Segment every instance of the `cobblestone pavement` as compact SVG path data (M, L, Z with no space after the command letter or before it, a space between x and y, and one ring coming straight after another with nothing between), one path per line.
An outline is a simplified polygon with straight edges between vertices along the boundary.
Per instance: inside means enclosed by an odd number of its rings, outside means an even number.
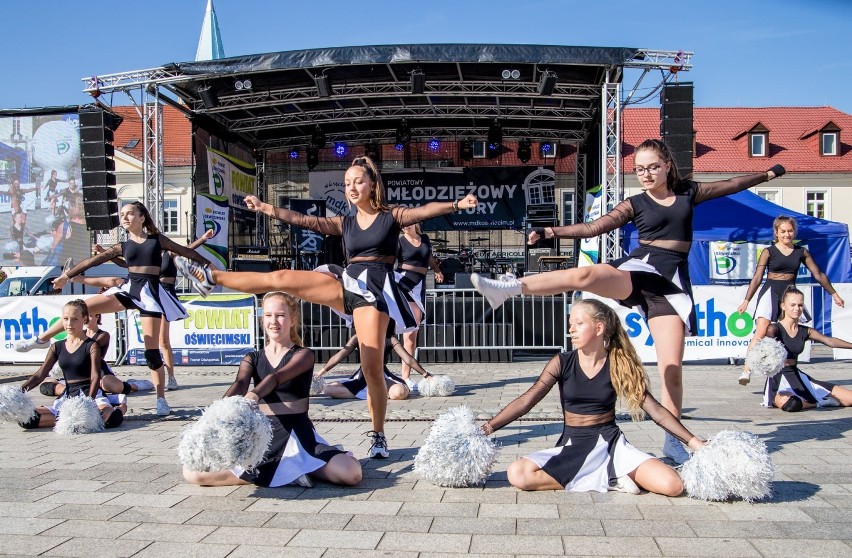
M788 414L759 407L761 384L737 385L738 368L718 363L685 366L685 426L705 437L726 428L750 430L766 441L778 470L772 499L762 503L707 503L683 497L613 493L519 492L507 484L506 467L517 457L553 445L561 432L559 408L555 390L524 419L497 432L502 454L484 488L444 489L419 479L412 469L413 457L427 435L431 419L446 408L464 403L488 417L529 387L545 363L429 365L430 372L451 374L459 387L453 397L390 402L387 430L391 459L366 460L368 424L366 402L313 398L310 411L322 436L353 451L364 467L364 481L356 488L342 488L319 483L313 488L197 487L183 484L176 453L179 432L210 402L223 394L236 368L178 368L179 391L166 393L175 413L166 419L153 415L154 394L131 395L129 419L118 430L87 436L61 437L49 431L24 431L15 425L0 424L0 554L56 556L246 556L351 557L393 556L427 558L462 554L495 558L507 556L852 556L852 410L835 408ZM818 378L852 386L852 371L847 362L833 362L822 347L805 369ZM620 422L630 441L641 449L657 454L664 434L653 422ZM2 366L0 382L20 382L35 366ZM119 377L147 377L147 368L118 367ZM656 368L648 369L657 393Z

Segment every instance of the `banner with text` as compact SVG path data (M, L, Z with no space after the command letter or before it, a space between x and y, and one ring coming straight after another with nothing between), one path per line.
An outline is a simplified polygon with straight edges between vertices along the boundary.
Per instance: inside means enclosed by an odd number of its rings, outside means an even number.
M254 165L208 147L207 149L208 173L210 182L209 191L216 196L224 196L228 201L229 205L235 207L246 208L244 198L249 195L257 195L256 170Z
M602 195L603 189L601 184L587 190L584 203L584 222L587 223L595 220L601 217L602 213ZM578 267L589 266L599 263L600 259L600 237L596 236L591 238L585 238L580 240Z
M712 283L721 284L744 284L750 282L755 272L760 254L769 244L746 242L715 241L708 243L709 253L709 278ZM810 271L804 266L799 266L797 281L808 281L811 277ZM796 246L808 247L804 243Z
M63 306L71 300L91 298L96 295L56 295L54 296L21 296L0 298L0 323L2 323L2 346L0 346L0 363L25 362L40 363L44 361L47 352L42 350L19 353L14 351L14 342L23 339L29 339L46 331L51 325L60 320ZM102 323L100 327L112 335L112 341L115 342L115 313L102 314ZM114 361L116 357L114 342L106 354L106 360ZM63 330L54 340L63 340L67 336Z
M179 296L190 317L184 320L171 323L170 338L174 353L176 365L237 365L245 354L254 350L256 334L256 296L244 294L213 294L206 298L195 296ZM128 311L127 316L128 347L127 362L132 365L145 365L143 336L138 311Z
M224 270L228 269L228 233L230 208L226 197L199 193L196 197L196 238L200 237L209 230L214 230L214 236L205 242L197 251L203 255L218 269Z

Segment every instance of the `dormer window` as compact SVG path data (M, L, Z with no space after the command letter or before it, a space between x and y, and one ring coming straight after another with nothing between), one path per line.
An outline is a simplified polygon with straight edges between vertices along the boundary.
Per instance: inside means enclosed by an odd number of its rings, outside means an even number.
M767 133L751 133L749 136L749 155L752 157L767 157Z
M824 156L835 156L839 154L838 145L838 133L833 131L829 132L822 132L820 136L820 153Z

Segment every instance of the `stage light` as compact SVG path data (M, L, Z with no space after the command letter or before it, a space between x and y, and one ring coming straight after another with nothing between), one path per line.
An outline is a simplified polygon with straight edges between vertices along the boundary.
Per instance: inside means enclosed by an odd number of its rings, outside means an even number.
M311 143L315 148L319 149L324 148L327 142L326 134L325 134L318 125L313 132L311 138Z
M410 79L410 90L412 94L425 94L425 83L426 85L425 75L423 71L419 69L416 69L411 72Z
M289 157L294 160L299 158L299 153L298 149L293 148L295 149L291 149L289 153Z
M244 80L239 80L235 81L234 86L235 90L239 91L244 90L250 90L252 87L252 82L248 78Z
M437 152L440 148L440 141L434 138L429 141L428 146L430 151Z
M366 143L365 150L365 156L369 157L372 160L377 163L381 160L381 153L380 148L378 144L374 142Z
M405 119L403 119L400 125L396 131L396 144L400 144L404 145L409 143L412 138L412 132Z
M552 142L541 142L539 147L540 151L540 156L543 158L552 158L556 156L556 143Z
M508 79L516 80L520 79L520 71L516 69L505 69L501 71L501 76L503 80L510 80Z
M462 160L471 160L473 157L473 143L469 140L464 140L459 143L459 155Z
M217 107L219 104L218 96L211 84L205 84L198 89L198 93L205 108L210 109Z
M542 96L549 96L553 94L557 81L557 75L554 71L544 70L542 73L538 86L538 94Z
M531 158L532 153L531 150L531 142L527 139L522 139L518 142L517 153L518 159L523 163L527 163Z
M306 149L306 153L307 165L309 170L313 170L319 163L318 150L316 147L311 146Z
M520 71L516 69L515 69L511 71L511 78L516 80L519 79L520 79Z
M406 146L402 143L397 143L394 145L394 149L398 151L402 151L405 147Z
M345 143L340 142L336 142L334 146L334 150L335 154L339 157L342 157L346 155L347 151L347 147Z
M487 149L490 156L494 156L498 154L502 146L502 127L496 119L489 127L487 137Z
M333 93L332 85L328 76L324 74L315 77L315 83L318 93L318 97L323 98L330 97Z

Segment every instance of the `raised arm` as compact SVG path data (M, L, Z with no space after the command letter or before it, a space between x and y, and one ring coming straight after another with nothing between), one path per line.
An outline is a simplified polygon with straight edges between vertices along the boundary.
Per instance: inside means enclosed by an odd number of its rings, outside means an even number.
M342 227L343 217L339 216L335 217L323 217L307 215L287 209L274 206L266 202L262 202L255 196L250 195L245 197L245 201L248 209L262 213L268 216L299 227L316 231L322 234L336 236L342 236Z
M702 446L704 442L686 429L680 421L669 411L664 407L647 391L641 407L651 418L656 424L695 450Z
M821 343L831 348L846 349L852 349L852 343L846 341L841 339L821 334L813 328L809 328L809 332L808 339Z
M188 247L180 245L163 235L160 235L160 239L161 247L166 250L191 259L203 265L210 265L209 261L194 250Z
M754 186L781 176L786 172L782 165L775 165L765 172L736 177L726 180L698 184L695 199L696 204L712 199L736 193Z
M58 359L58 356L56 352L55 344L51 344L46 357L43 363L33 375L22 384L21 389L26 392L36 387L42 383L56 363Z
M811 273L815 281L827 291L832 297L835 303L840 307L844 307L844 302L843 300L836 291L827 277L818 266L813 259L809 251L805 248L804 253L804 263L805 265Z
M537 228L532 230L528 236L528 243L533 244L541 238L590 238L598 236L619 228L633 220L634 214L632 203L628 199L622 201L608 213L590 222L564 226Z
M393 349L403 362L426 378L433 376L426 371L414 357L403 346L396 337L391 337L390 342Z
M193 250L203 245L206 241L210 239L215 235L215 231L212 229L207 229L205 233L189 244L188 243L188 248L193 249Z
M541 401L558 381L561 374L561 362L560 355L556 354L547 364L534 384L523 394L510 403L494 417L483 424L482 429L487 434L491 434L529 412L535 405Z
M252 378L255 368L253 359L257 357L257 353L253 352L244 356L238 367L237 375L233 383L226 392L224 397L237 396L245 396L251 387Z
M353 335L346 343L342 349L330 357L328 361L320 370L317 374L317 376L321 376L325 374L350 355L358 346L358 342L357 335Z
M116 244L103 252L95 255L80 262L71 269L54 279L52 283L54 288L61 289L70 278L75 276L90 268L106 262L121 255L122 251L121 244Z
M462 209L468 209L476 207L478 203L477 199L473 194L469 194L463 198L450 202L431 202L418 207L392 206L391 209L395 219L401 227L403 227L424 221L434 217L456 212Z
M756 269L745 296L744 300L738 308L737 311L740 313L744 313L747 308L749 303L759 287L762 281L769 258L769 250L764 248L759 258Z
M302 348L295 353L286 364L277 370L274 374L270 374L265 378L247 394L247 398L253 396L258 399L262 399L274 391L280 384L293 379L304 373L310 373L314 367L315 359L313 351L306 348Z

